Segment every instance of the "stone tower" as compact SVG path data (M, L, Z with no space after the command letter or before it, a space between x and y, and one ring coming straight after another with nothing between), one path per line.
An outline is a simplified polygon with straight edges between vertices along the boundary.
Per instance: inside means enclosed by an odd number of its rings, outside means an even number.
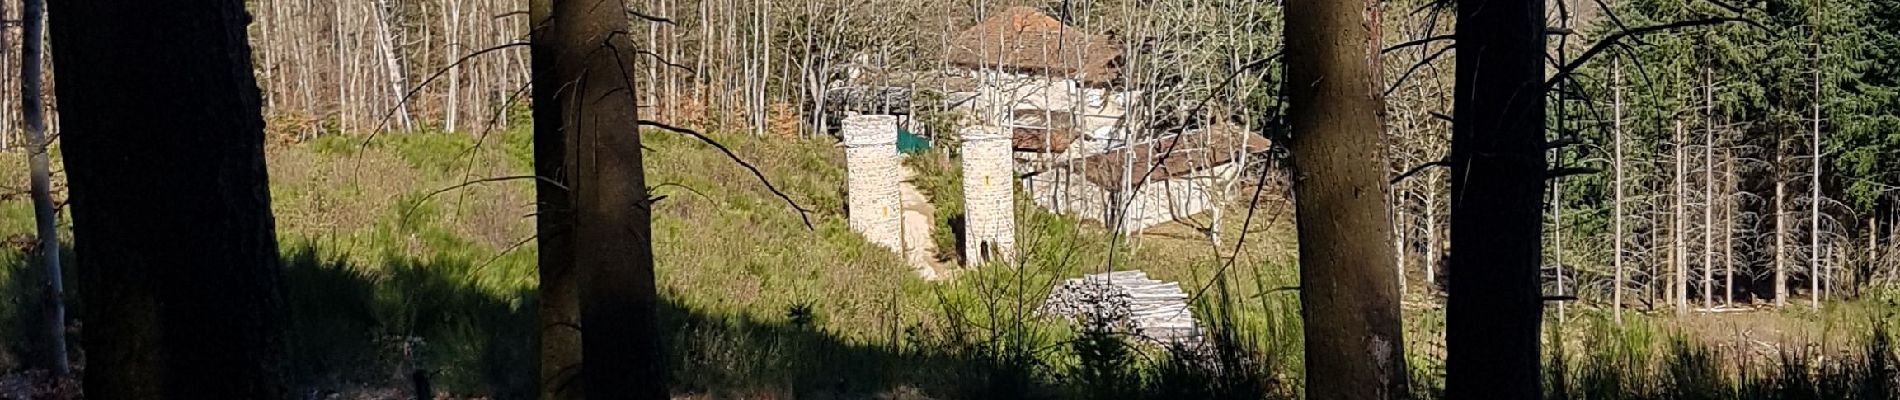
M1015 251L1013 187L1014 170L1011 138L1000 127L974 126L961 130L962 145L961 149L964 203L964 258L971 266L989 262L1014 262Z
M889 115L861 115L844 118L842 126L843 142L846 148L847 186L847 210L851 229L864 235L869 241L902 253L902 217L899 193L899 159L896 147L897 135L897 118Z

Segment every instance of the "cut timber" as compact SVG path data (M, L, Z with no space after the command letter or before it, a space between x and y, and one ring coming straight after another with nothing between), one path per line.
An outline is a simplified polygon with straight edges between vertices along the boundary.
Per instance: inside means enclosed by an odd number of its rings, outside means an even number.
M1059 316L1075 322L1078 316L1105 322L1106 325L1151 342L1164 345L1183 345L1196 344L1202 339L1202 331L1187 302L1189 295L1182 290L1179 282L1166 282L1149 279L1143 271L1120 271L1111 273L1093 274L1067 280L1053 288L1039 310L1039 314Z

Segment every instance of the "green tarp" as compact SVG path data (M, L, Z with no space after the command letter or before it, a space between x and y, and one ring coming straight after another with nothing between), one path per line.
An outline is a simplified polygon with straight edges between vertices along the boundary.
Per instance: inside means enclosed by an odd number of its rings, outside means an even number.
M909 154L913 154L923 152L930 148L930 141L926 138L915 134L906 129L899 128L897 139L897 148L900 153Z

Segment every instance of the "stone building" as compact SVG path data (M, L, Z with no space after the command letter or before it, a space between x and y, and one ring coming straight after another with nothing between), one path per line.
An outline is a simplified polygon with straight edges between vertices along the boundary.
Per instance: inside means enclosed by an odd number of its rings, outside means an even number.
M994 127L974 126L961 130L961 152L964 204L964 257L971 266L989 262L1011 262L1015 261L1014 174L1010 138Z
M959 102L959 108L985 124L1010 126L1021 110L1059 111L1070 115L1076 128L1083 132L1117 124L1138 94L1117 88L1123 60L1123 49L1110 38L1067 25L1031 7L1010 7L965 30L953 39L945 57L954 73L971 81L969 101Z
M904 251L902 243L902 218L899 189L900 161L896 146L898 129L896 117L888 115L859 115L845 118L842 122L842 136L846 154L847 215L850 228L866 237L867 241L881 245L900 253Z
M1158 224L1185 219L1218 206L1237 181L1250 155L1270 150L1270 142L1258 135L1229 128L1213 128L1193 131L1138 143L1083 157L1025 176L1023 186L1032 202L1043 208L1079 216L1125 232L1135 232ZM1115 215L1121 204L1126 204L1125 213Z

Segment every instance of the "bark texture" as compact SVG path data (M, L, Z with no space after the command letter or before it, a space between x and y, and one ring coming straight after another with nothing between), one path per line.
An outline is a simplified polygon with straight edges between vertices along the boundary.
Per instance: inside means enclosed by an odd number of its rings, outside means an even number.
M1539 279L1541 248L1541 196L1545 189L1545 2L1541 0L1458 0L1457 5L1455 110L1451 157L1451 277L1447 316L1447 399L1532 399L1540 397L1539 336L1542 308Z
M567 150L565 156L573 214L573 252L578 281L582 335L582 385L589 399L664 399L667 395L659 342L648 192L644 182L636 94L631 73L638 58L628 36L629 20L620 0L552 0L550 24L540 27L549 31L554 59L552 81L537 82L537 87L552 87Z
M1290 120L1294 135L1292 146L1297 172L1295 186L1307 378L1308 397L1335 399L1388 399L1406 396L1406 372L1403 361L1398 274L1394 273L1389 187L1381 117L1384 109L1379 80L1376 2L1364 0L1305 0L1286 3Z
M533 147L534 171L536 175L538 268L539 277L537 310L539 365L539 399L544 400L571 400L583 398L579 378L581 371L581 339L578 282L575 272L573 230L573 204L567 188L572 183L566 169L568 140L561 128L562 104L556 97L562 85L550 83L532 85ZM554 55L558 48L552 39L552 30L533 29L530 45L533 80L537 82L556 82ZM529 5L533 27L548 26L552 13L552 0L532 0Z
M263 119L246 36L246 5L240 0L161 2L134 0L65 0L49 4L65 164L68 171L75 251L85 309L86 396L91 399L276 399L285 395L282 377L284 302L263 151Z

